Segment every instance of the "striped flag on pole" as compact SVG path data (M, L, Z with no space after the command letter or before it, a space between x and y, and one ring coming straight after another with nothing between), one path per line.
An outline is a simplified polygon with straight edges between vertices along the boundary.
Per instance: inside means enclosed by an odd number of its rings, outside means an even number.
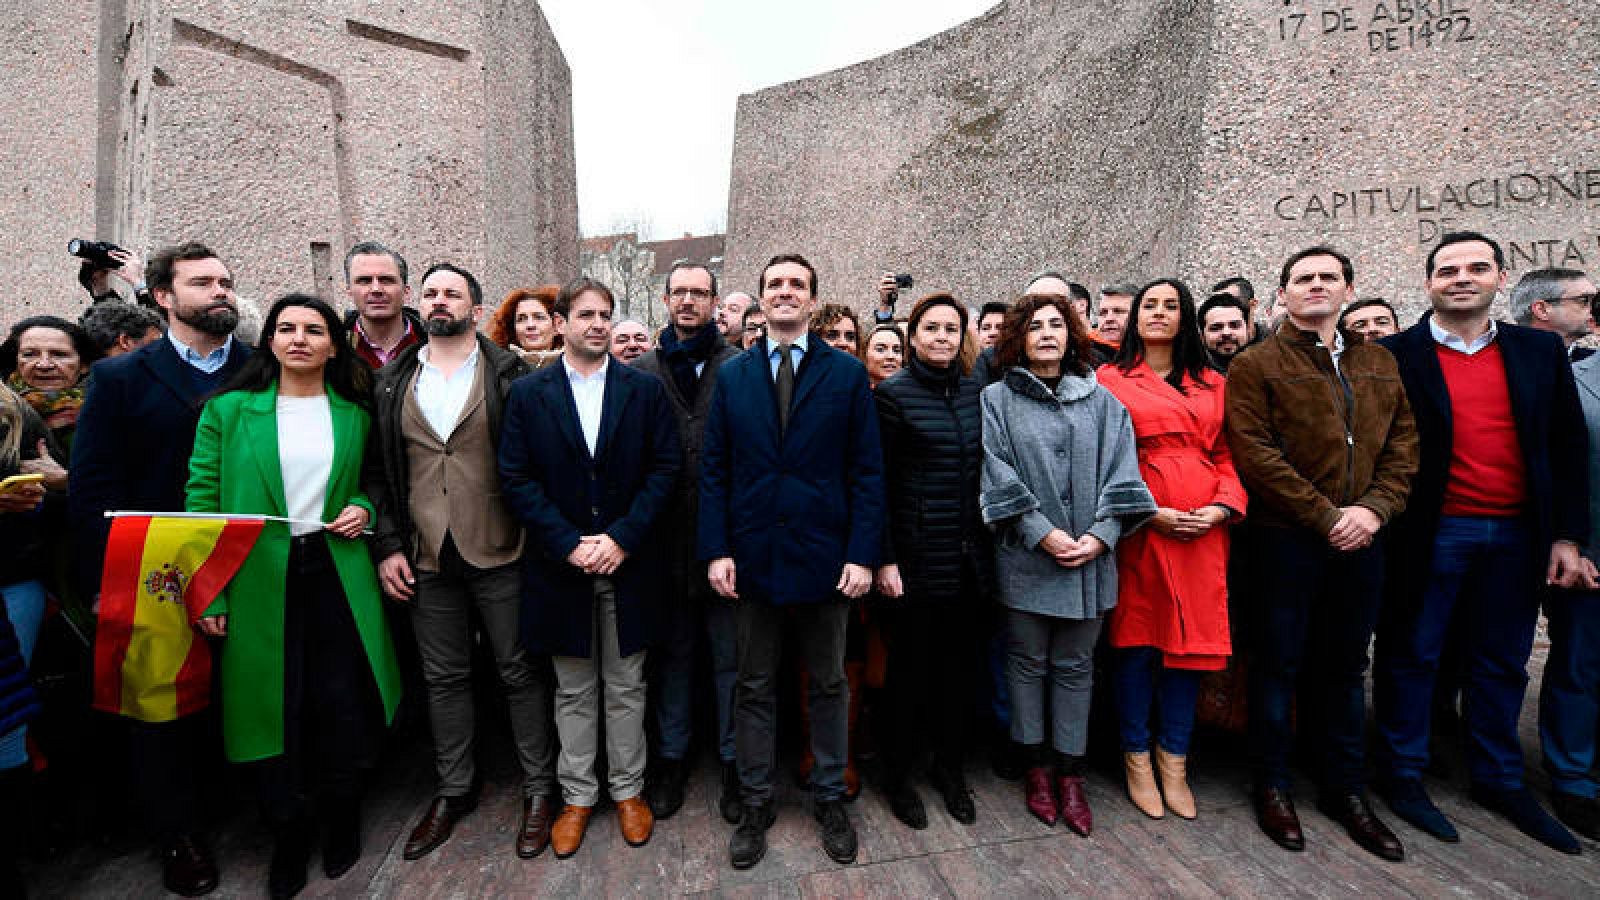
M95 652L94 708L148 722L165 722L204 709L210 701L210 651L193 626L244 562L265 524L265 517L191 514L114 513L105 557Z

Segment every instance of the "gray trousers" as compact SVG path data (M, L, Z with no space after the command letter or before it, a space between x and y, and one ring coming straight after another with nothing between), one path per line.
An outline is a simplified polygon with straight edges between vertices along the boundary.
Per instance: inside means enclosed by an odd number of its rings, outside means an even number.
M738 677L734 701L734 727L742 800L748 805L764 805L772 800L776 730L777 674L786 629L792 631L799 640L799 649L810 675L809 702L812 747L816 762L811 778L815 798L822 801L840 800L845 792L843 776L848 752L848 720L849 690L843 669L850 604L843 599L785 606L750 600L738 602Z
M1065 619L1008 609L1006 613L1007 651L1007 679L1011 696L1011 738L1025 745L1039 745L1045 740L1047 700L1052 746L1058 752L1078 756L1085 754L1093 675L1093 654L1104 619Z
M545 659L529 657L519 643L520 577L516 564L480 570L465 563L447 538L438 573L417 571L412 619L428 695L440 796L464 796L471 790L475 779L474 739L475 721L471 671L472 655L471 610L476 607L506 695L517 754L524 773L524 797L543 796L554 792L554 754L550 704L551 684Z
M627 800L641 794L646 767L645 713L646 709L645 650L626 657L620 655L614 587L610 579L595 576L591 657L552 656L556 682L555 719L562 743L557 768L564 801L569 805L592 807L599 801L600 787L594 771L603 714L608 767L608 792L613 801Z

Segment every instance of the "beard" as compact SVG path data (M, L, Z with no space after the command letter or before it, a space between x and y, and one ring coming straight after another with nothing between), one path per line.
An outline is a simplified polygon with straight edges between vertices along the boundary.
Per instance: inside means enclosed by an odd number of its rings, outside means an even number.
M1228 338L1217 343L1211 350L1220 356L1226 357L1230 357L1238 353L1240 349L1240 342Z
M212 304L200 309L190 308L176 310L177 319L201 332L212 336L221 337L231 334L239 323L239 313L235 307L218 304Z
M471 319L466 317L460 318L446 317L442 318L431 316L425 321L425 330L432 337L452 337L464 334L472 327Z

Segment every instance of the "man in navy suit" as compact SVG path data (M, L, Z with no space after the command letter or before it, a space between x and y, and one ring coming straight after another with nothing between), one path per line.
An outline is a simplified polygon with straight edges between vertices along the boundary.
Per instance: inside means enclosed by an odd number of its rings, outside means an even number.
M580 845L601 789L594 770L602 719L606 741L608 791L616 806L622 837L633 847L647 843L653 829L653 813L642 796L646 764L644 667L647 647L655 638L666 598L663 559L670 542L660 530L681 466L682 452L675 418L661 380L608 358L614 298L604 285L582 277L564 287L553 305L553 318L565 337L562 361L516 381L507 400L498 458L505 503L525 528L522 628L524 645L534 654L550 654L557 679L555 718L561 745L557 771L565 806L551 829L550 845L557 857L569 857Z
M816 300L817 274L803 256L774 256L760 275L761 303L767 318L768 336L721 368L709 415L702 454L698 546L714 591L738 604L738 680L735 696L735 744L744 809L729 848L733 867L749 868L765 854L765 831L772 824L776 672L785 631L794 633L809 671L815 811L825 852L838 863L854 862L858 843L844 807L848 693L843 664L849 603L868 589L882 539L885 504L877 418L864 367L806 330Z
M1416 326L1381 341L1395 356L1417 424L1422 456L1406 511L1392 524L1390 589L1379 625L1374 694L1379 728L1379 788L1396 815L1445 841L1459 840L1456 830L1425 794L1420 777L1428 761L1429 717L1440 652L1453 618L1460 621L1466 667L1463 695L1472 797L1541 842L1569 854L1581 851L1575 838L1539 806L1525 785L1518 723L1543 586L1595 588L1595 567L1579 553L1588 536L1587 433L1566 349L1555 334L1493 321L1488 310L1507 280L1503 250L1481 233L1447 233L1425 261L1431 312Z
M102 514L108 510L183 511L194 434L203 403L241 367L251 350L231 337L239 318L230 269L209 248L197 242L164 249L150 260L145 272L146 285L168 319L167 337L96 365L77 425L69 474L69 503L86 595L97 594L109 524ZM207 893L218 885L217 868L199 833L197 781L204 732L192 716L169 723L130 722L135 793L152 833L162 845L165 887L189 897Z

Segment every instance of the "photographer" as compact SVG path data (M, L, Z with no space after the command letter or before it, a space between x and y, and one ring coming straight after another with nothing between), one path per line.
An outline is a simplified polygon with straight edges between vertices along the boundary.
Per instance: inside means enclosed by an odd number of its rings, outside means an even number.
M78 279L95 303L110 300L128 300L147 306L152 305L143 277L144 263L138 255L109 242L82 240L74 240L68 243L69 254L82 259ZM119 282L127 288L126 298L113 282Z
M878 288L878 306L874 313L874 320L878 323L895 322L894 308L900 291L912 289L914 282L911 275L886 272L881 278Z

